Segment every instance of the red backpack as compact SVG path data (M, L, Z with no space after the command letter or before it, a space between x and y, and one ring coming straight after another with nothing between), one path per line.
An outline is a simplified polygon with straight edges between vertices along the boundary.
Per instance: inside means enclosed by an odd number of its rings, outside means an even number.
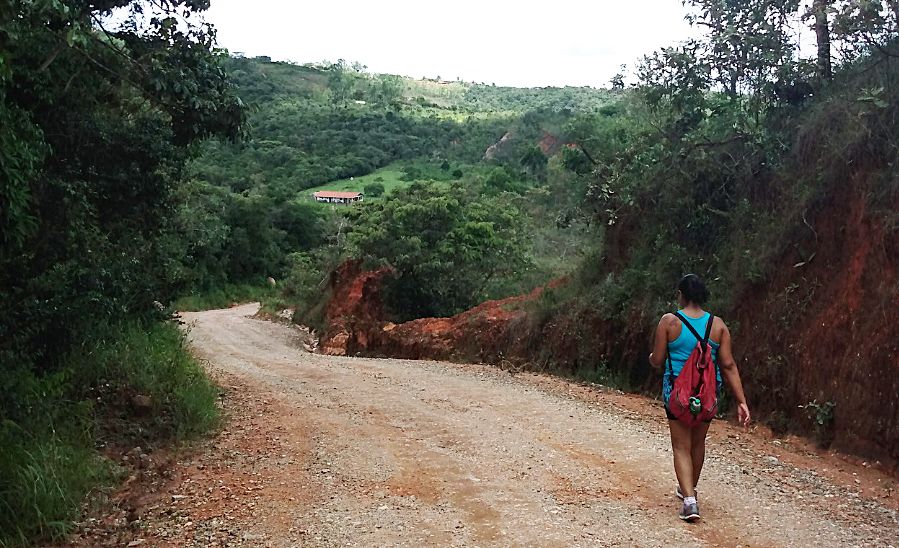
M712 350L708 342L714 318L710 313L705 335L702 338L692 326L679 312L674 313L698 341L696 346L686 361L680 373L675 379L668 402L668 409L677 419L692 427L712 419L716 415L718 407L716 369L712 355ZM669 374L673 374L670 355L668 357Z

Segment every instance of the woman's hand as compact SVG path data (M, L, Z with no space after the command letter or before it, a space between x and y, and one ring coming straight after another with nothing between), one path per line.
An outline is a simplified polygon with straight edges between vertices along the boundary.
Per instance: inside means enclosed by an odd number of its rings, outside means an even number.
M739 403L737 412L739 424L744 427L748 427L751 421L751 415L747 403Z

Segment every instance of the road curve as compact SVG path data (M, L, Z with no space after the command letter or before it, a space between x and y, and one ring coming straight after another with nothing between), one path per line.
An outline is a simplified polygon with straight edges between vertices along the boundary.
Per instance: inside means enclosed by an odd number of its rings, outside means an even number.
M696 545L719 546L899 546L899 523L893 504L837 484L815 468L827 462L781 450L779 458L766 452L781 442L758 442L730 425L716 422L711 432L707 464L699 490L703 520L693 525L678 521L670 449L662 414L644 398L617 395L543 376L524 374L513 376L488 366L321 356L304 351L295 328L253 318L256 304L223 310L184 314L191 348L225 384L238 408L222 435L191 460L180 463L185 470L169 488L197 499L181 515L191 534L168 539L175 544L204 544L288 546L529 546ZM207 500L226 488L230 495ZM635 404L621 406L630 397Z

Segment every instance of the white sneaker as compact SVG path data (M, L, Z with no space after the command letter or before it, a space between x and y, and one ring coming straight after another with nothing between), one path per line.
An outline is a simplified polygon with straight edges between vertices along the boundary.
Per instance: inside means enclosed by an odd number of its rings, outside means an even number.
M681 519L685 521L692 522L700 519L698 507L697 503L687 504L685 503L682 508L678 515Z

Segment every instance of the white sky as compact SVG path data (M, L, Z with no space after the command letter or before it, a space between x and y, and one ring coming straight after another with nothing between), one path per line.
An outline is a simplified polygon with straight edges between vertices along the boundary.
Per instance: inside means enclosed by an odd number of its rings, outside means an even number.
M687 38L694 32L683 19L686 10L680 0L577 0L565 1L457 0L453 2L345 0L306 1L298 0L212 0L206 19L217 27L220 46L250 56L268 55L274 59L301 63L343 59L365 63L371 72L398 74L418 78L425 76L518 86L573 85L605 86L623 63L630 69L645 54Z

